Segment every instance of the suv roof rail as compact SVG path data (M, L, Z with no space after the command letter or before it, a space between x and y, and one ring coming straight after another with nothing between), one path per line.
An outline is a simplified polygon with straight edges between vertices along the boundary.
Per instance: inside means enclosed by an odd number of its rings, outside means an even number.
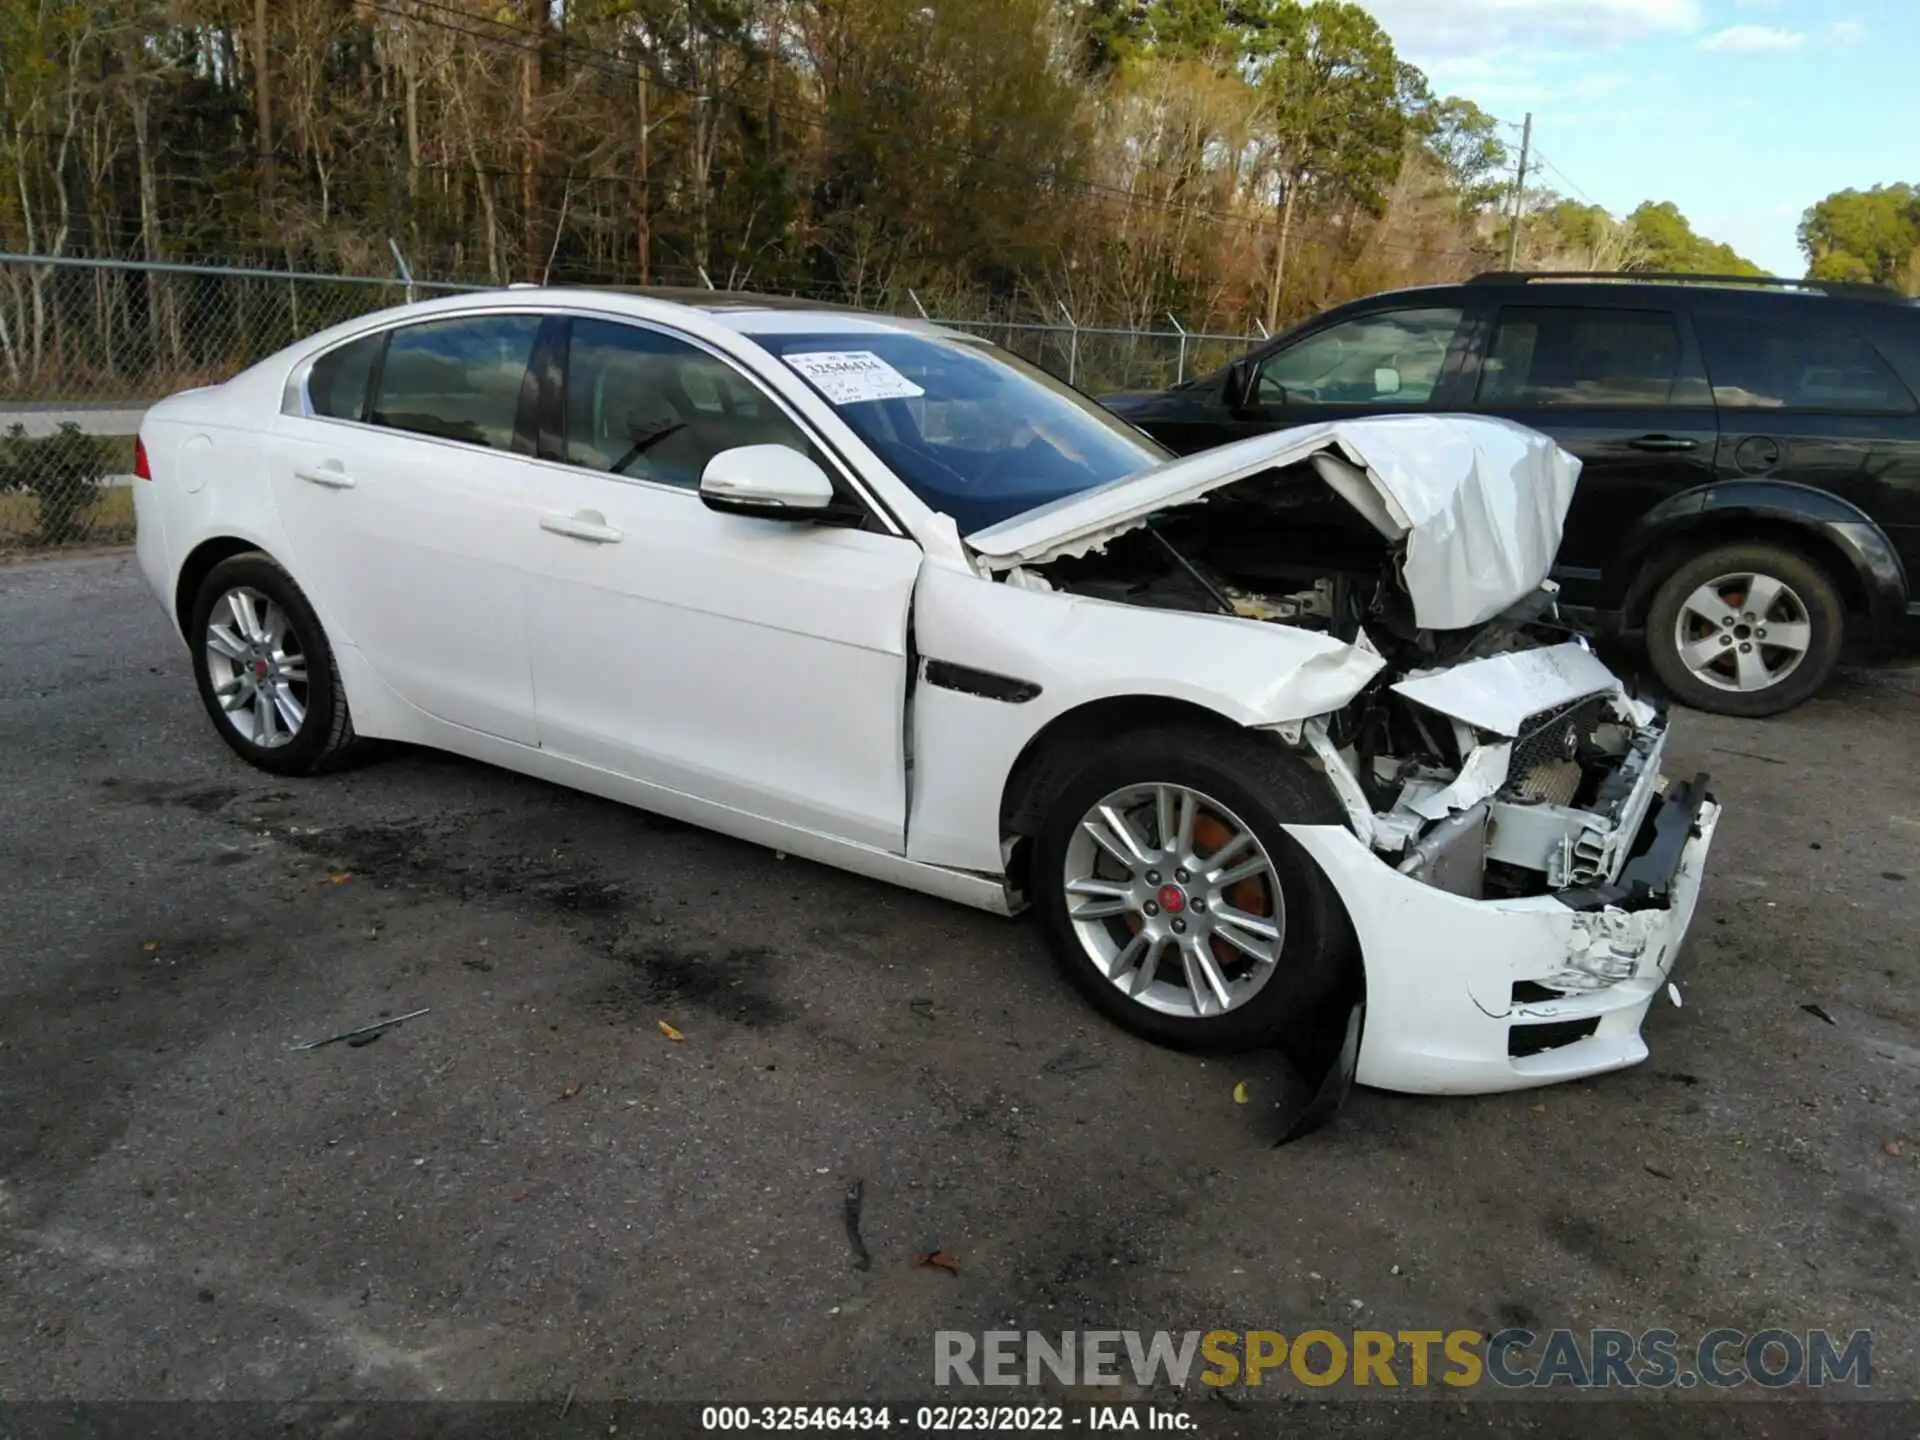
M1792 289L1820 293L1831 296L1906 304L1910 298L1899 291L1880 284L1771 276L1697 274L1677 272L1615 271L1489 271L1472 276L1470 284L1546 282L1593 280L1635 283L1662 283Z

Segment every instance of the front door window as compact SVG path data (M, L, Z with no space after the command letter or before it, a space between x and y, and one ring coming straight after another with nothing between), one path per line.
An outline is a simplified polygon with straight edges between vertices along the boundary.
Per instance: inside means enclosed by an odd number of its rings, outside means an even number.
M1252 403L1264 409L1290 405L1333 405L1419 407L1429 404L1440 379L1448 352L1464 316L1457 306L1374 313L1345 321L1313 334L1264 360L1257 371Z

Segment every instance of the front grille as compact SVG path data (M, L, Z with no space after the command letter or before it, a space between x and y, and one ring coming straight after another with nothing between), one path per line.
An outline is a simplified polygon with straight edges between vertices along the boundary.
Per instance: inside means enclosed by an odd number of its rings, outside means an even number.
M1523 722L1513 743L1508 774L1524 786L1535 772L1545 767L1555 767L1549 774L1563 773L1565 762L1573 760L1582 742L1588 740L1607 712L1608 697L1602 693L1531 715Z

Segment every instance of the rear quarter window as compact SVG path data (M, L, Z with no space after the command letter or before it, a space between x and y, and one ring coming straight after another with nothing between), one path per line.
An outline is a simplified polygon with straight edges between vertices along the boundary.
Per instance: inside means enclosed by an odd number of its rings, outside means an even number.
M1916 407L1913 393L1864 329L1850 327L1823 314L1810 313L1818 301L1808 301L1809 314L1801 315L1779 311L1743 314L1711 311L1696 314L1695 322L1717 405L1725 408L1839 411L1888 414L1911 414Z
M309 372L307 388L310 407L315 416L359 421L364 418L374 363L385 340L385 331L353 340L326 353L314 361Z

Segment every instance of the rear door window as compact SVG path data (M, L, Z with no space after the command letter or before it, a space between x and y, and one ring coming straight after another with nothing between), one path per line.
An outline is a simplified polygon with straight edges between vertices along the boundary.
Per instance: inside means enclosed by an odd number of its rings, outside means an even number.
M1814 315L1708 313L1694 317L1717 405L1729 409L1770 409L1909 414L1916 409L1914 397L1866 335L1847 331Z
M1503 307L1481 371L1477 399L1485 407L1635 407L1708 404L1704 383L1686 366L1686 347L1677 316L1665 311L1562 307Z
M512 449L523 384L542 317L529 314L464 316L409 325L391 332L370 418L376 425L503 450Z

